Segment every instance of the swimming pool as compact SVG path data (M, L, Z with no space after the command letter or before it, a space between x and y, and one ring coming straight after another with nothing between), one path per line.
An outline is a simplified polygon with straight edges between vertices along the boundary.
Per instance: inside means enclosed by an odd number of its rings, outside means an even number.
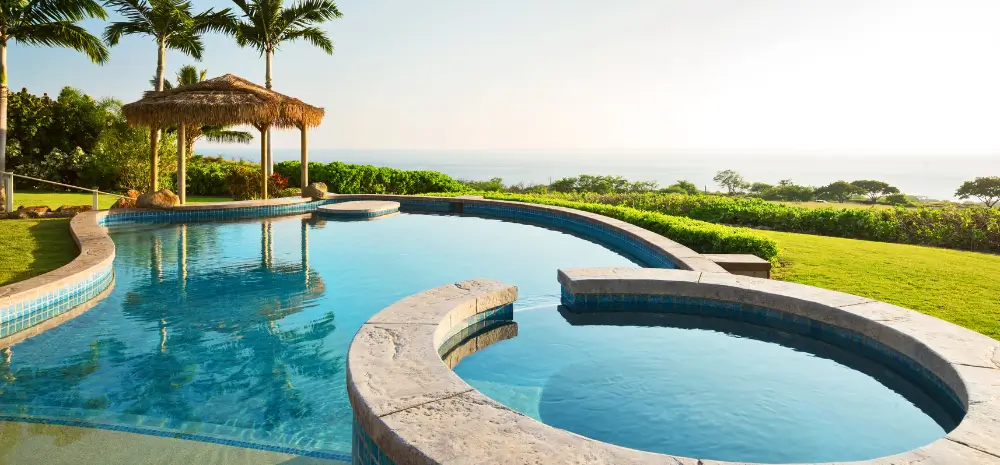
M514 283L521 289L515 318L522 334L465 360L456 370L477 388L512 407L561 428L622 445L679 454L708 450L711 457L745 454L739 460L806 461L838 450L813 444L835 432L840 445L854 439L865 414L888 418L865 429L866 448L858 453L875 456L917 447L941 436L949 424L908 385L879 370L809 345L811 352L780 338L743 334L747 325L721 330L710 325L669 322L618 327L572 327L557 310L561 291L554 275L557 268L636 265L636 260L577 237L528 225L469 217L404 214L375 222L315 221L303 216L230 223L200 223L114 227L112 236L118 249L115 286L110 296L85 314L16 346L11 360L2 369L0 414L76 418L99 424L129 426L145 432L187 433L191 439L229 441L248 447L272 446L326 458L346 458L350 451L352 414L345 395L344 366L347 346L361 324L382 308L404 297L440 285L480 276ZM791 413L803 444L769 460L758 440L774 433L773 419ZM733 421L677 428L678 419L687 420L708 407L730 415ZM777 405L741 395L770 388ZM698 382L668 383L678 372L701 377ZM905 395L900 395L856 368L860 367ZM810 428L803 419L829 415ZM689 396L714 392L714 400Z
M403 214L379 221L317 221L301 216L242 222L115 226L110 232L117 248L115 285L109 296L84 314L14 346L9 362L0 365L0 415L28 415L133 427L142 432L184 432L194 439L234 440L244 446L271 445L326 458L346 458L350 455L352 414L346 395L344 365L348 345L362 323L385 306L410 294L473 276L493 276L521 284L523 307L554 306L560 298L553 271L560 266L631 265L634 261L591 242L552 230L510 222L469 217Z

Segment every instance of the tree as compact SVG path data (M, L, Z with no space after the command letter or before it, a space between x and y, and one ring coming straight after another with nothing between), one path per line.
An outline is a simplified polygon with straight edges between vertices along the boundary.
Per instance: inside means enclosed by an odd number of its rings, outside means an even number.
M886 195L900 193L899 189L881 181L871 180L858 180L851 183L860 190L860 193L868 197L872 204L877 203L879 199Z
M864 193L861 189L854 185L845 181L842 180L820 187L816 191L816 196L821 199L828 200L836 200L841 203L843 203L851 198L852 196Z
M730 195L741 193L750 187L750 184L744 180L740 174L732 170L725 170L717 173L713 180L720 185L726 188Z
M334 45L325 32L317 26L322 23L343 16L333 0L302 0L287 8L283 7L284 0L232 0L242 12L242 17L238 20L233 20L228 30L235 38L239 46L255 48L265 59L265 88L272 89L272 60L275 51L285 42L305 41L321 49L329 55L334 53ZM273 171L273 163L271 153L271 141L268 133L265 174L270 175Z
M193 145L196 140L203 137L209 141L223 143L250 143L253 139L253 135L245 131L234 131L225 126L215 125L203 125L194 124L185 126L185 156L189 158L194 154ZM177 73L176 81L178 86L193 84L206 80L207 70L199 70L193 65L184 65ZM170 89L175 86L165 78L163 82L163 89ZM149 82L155 85L155 78Z
M193 14L191 1L181 0L106 0L105 6L114 10L126 20L114 22L107 26L104 33L104 39L111 46L116 46L124 35L137 35L151 37L158 46L155 92L163 91L166 49L177 50L200 61L204 49L200 34L212 31L228 31L233 19L228 8L218 12L211 9L198 14ZM159 133L155 128L151 128L150 133L151 184L154 191L157 186L157 165L155 161L158 149Z
M995 176L991 177L978 177L971 181L965 181L954 194L961 199L966 199L970 197L976 197L985 204L988 208L992 208L1000 202L1000 177Z
M760 195L769 190L773 189L775 187L770 184L762 182L755 182L750 185L749 190L752 193Z
M699 190L695 184L689 181L685 180L680 180L674 184L669 187L670 188L678 187L678 191L691 195L695 195L699 194Z
M100 41L76 23L88 18L107 19L106 13L99 3L93 0L27 1L21 0L0 2L0 172L6 171L6 147L8 102L7 47L11 41L26 45L70 48L85 54L95 63L102 64L106 62L109 56L108 50ZM0 176L0 186L4 185L6 177Z

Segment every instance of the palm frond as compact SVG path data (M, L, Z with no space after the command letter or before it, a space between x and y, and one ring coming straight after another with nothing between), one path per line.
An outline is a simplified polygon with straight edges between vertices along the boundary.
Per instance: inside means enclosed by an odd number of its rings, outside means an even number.
M164 79L163 84L163 90L166 90L174 88L172 84L168 79ZM154 75L149 81L150 86L155 90L157 82L157 77Z
M204 49L203 43L200 36L192 31L184 31L180 33L174 33L167 37L166 44L167 48L177 50L197 60L201 60Z
M235 27L234 22L235 18L230 9L227 8L220 11L216 12L211 9L193 16L193 29L195 33L210 32L217 32L232 35Z
M104 41L110 46L114 46L118 44L123 36L128 35L147 35L156 36L155 32L151 27L150 23L144 22L114 22L107 26L103 34Z
M282 21L290 27L304 27L342 17L342 15L337 6L332 0L303 0L282 11L281 14Z
M177 80L179 85L187 85L196 83L202 81L206 75L207 70L200 71L193 65L185 65L180 68L177 73Z
M38 24L24 25L8 32L15 41L28 45L56 46L70 48L88 55L93 62L101 64L105 63L109 57L109 52L103 43L97 38L80 26L68 21Z
M89 18L107 20L107 14L101 4L94 0L33 0L24 6L21 16L21 22L25 24L36 24L50 22L68 21L73 22Z
M332 42L323 30L316 27L306 27L288 32L282 37L282 41L294 42L298 40L303 40L323 50L328 54L334 54L334 46Z

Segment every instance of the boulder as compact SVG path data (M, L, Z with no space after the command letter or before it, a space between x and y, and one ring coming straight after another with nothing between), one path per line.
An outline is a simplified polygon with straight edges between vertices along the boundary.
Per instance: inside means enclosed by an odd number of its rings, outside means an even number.
M32 213L41 214L47 213L51 209L46 206L19 206L17 210L23 212L30 214Z
M57 211L52 211L42 216L45 218L69 218L73 217L79 213L72 210L59 210Z
M136 198L128 197L119 197L116 201L110 208L112 209L129 208L136 208Z
M316 183L311 183L303 189L301 193L302 197L307 197L311 198L315 200L320 200L325 199L328 191L325 183L320 182Z
M127 191L126 196L127 197L133 199L137 199L141 193L139 191L132 189L131 189Z
M91 211L93 208L89 205L79 205L75 206L69 205L64 205L57 208L54 212L67 212L75 214L82 212Z
M32 217L26 212L18 210L6 213L5 218L10 219L27 219Z
M158 191L142 194L136 199L136 207L143 208L169 209L175 206L179 205L179 197L169 190L167 189L162 189Z

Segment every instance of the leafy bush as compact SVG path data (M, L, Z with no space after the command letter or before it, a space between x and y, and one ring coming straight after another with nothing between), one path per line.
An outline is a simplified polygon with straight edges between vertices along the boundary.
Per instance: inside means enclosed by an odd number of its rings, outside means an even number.
M460 180L466 189L477 191L484 191L497 192L505 190L506 187L503 183L502 178L496 177L497 178L492 178L488 181L476 181Z
M777 258L779 251L777 244L772 240L757 235L751 230L711 224L706 222L627 207L593 203L576 202L553 197L511 194L486 193L487 198L567 207L599 214L618 219L650 230L702 253L727 253L750 254L772 261Z
M420 194L434 192L459 192L465 190L461 183L440 172L421 170L410 171L364 165L356 165L334 162L327 164L312 162L309 165L309 178L311 182L322 182L326 184L329 192L347 194ZM274 171L289 179L291 185L302 187L300 183L300 161L284 161L274 165Z
M195 155L189 162L186 168L188 193L195 195L224 195L230 193L227 179L232 167L238 165L234 162L219 159L202 157Z
M641 181L631 182L627 179L621 176L602 176L588 175L584 174L577 177L569 177L560 179L553 182L548 186L552 191L568 193L573 192L619 193L627 192L646 192L658 190L658 183L650 181Z
M233 200L253 200L262 198L261 186L262 174L261 168L258 164L240 163L235 163L230 166L227 178L229 193ZM268 180L268 189L269 197L279 197L287 185L288 179L276 172Z
M297 188L284 188L279 191L272 196L277 198L284 197L296 197L300 196L301 190Z
M862 209L810 208L777 204L754 198L737 198L707 195L695 196L675 194L550 194L545 198L620 206L701 220L719 224L769 228L774 230L886 242L903 243L996 253L1000 252L1000 210L979 207L930 209L926 208Z

